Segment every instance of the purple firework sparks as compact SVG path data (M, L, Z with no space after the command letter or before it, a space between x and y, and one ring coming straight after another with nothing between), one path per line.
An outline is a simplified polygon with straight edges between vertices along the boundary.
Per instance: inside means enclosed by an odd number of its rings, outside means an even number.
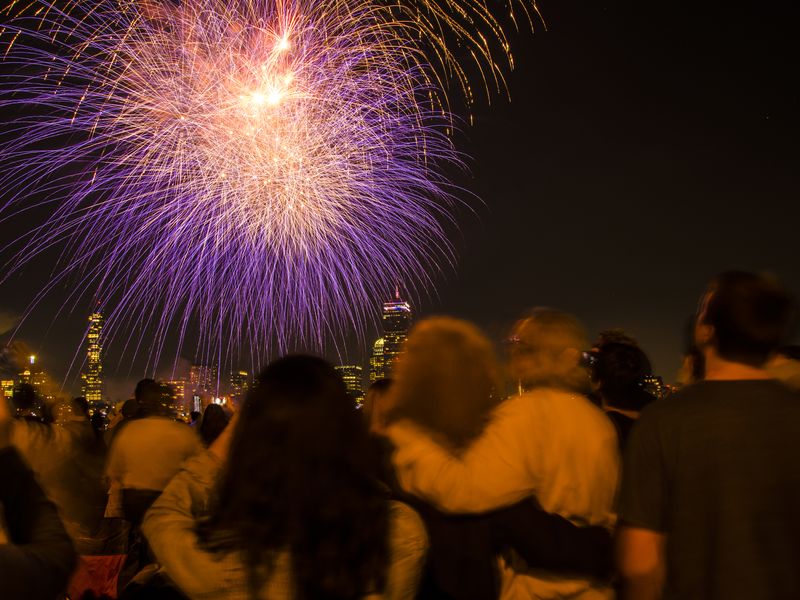
M107 340L122 336L126 348L138 353L142 327L156 326L149 361L155 368L165 341L177 326L180 348L191 322L199 322L199 357L225 356L243 343L259 362L272 348L281 351L296 343L320 346L326 335L351 328L362 331L376 301L400 279L413 288L426 286L439 263L453 258L441 225L453 202L442 168L460 162L446 131L452 126L422 53L409 42L408 22L391 22L365 1L314 2L262 0L198 0L176 9L106 0L88 9L59 9L42 0L34 17L21 17L4 28L5 62L15 70L0 83L0 108L26 106L1 154L4 166L0 186L13 194L2 209L5 219L28 208L32 197L43 198L50 210L48 221L22 238L7 275L53 244L66 243L68 260L34 302L67 279L100 300L107 317Z

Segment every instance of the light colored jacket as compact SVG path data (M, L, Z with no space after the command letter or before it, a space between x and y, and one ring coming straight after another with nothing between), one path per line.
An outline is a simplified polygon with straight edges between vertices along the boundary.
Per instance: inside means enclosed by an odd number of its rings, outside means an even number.
M614 521L613 509L619 476L618 444L615 430L609 419L583 396L554 389L540 388L505 401L497 408L482 434L460 458L453 456L423 431L407 420L393 425L386 431L396 446L393 461L400 484L406 491L426 500L442 510L455 513L479 513L511 505L526 498L535 497L546 511L558 514L578 524L611 525ZM612 589L599 587L585 579L570 579L530 569L518 558L503 565L502 598L580 598L584 600L612 597Z
M222 554L210 552L203 547L195 531L197 518L208 514L211 495L218 478L222 465L216 456L207 451L187 461L145 516L143 530L160 565L173 582L192 600L218 599L231 600L238 599L249 600L246 573L239 556L234 553ZM390 559L386 590L382 595L373 595L368 598L399 600L414 598L421 574L428 543L427 535L422 521L415 511L400 502L390 502ZM279 600L292 598L292 583L289 552L279 555L260 595L264 599Z

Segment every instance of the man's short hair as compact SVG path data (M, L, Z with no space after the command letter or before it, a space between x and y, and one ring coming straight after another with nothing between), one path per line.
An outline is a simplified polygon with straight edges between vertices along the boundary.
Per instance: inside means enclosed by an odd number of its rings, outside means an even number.
M572 315L563 311L546 307L536 307L529 312L528 316L517 323L514 331L520 342L527 343L541 349L550 349L556 352L569 348L584 350L588 344L586 331L580 321Z
M777 279L768 276L739 271L730 271L717 276L711 283L705 309L702 318L704 323L714 328L714 343L721 358L758 367L763 366L773 352L789 339L796 312L794 299Z
M136 386L134 393L134 399L140 402L142 398L148 391L158 387L158 385L156 381L150 378L146 378L139 381Z

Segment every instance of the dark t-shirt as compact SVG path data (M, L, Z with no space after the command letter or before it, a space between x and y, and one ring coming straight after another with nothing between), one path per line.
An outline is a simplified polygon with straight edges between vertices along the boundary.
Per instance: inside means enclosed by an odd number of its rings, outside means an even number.
M627 524L666 533L667 578L664 598L746 600L800 598L800 395L773 381L712 381L699 383L647 408L632 431L627 448L621 496L620 517Z

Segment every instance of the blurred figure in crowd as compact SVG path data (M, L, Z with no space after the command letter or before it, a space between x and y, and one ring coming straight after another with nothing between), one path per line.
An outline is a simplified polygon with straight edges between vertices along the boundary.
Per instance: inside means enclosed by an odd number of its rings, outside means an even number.
M118 578L118 589L122 591L134 575L150 561L149 550L141 535L140 526L145 513L167 484L178 471L185 460L202 450L202 445L196 433L185 424L175 421L167 408L171 401L171 389L150 379L137 384L136 392L138 407L137 418L128 421L113 439L105 471L110 485L107 516L121 516L131 525L126 562Z
M201 423L199 429L200 436L203 443L206 447L210 446L219 436L228 424L230 420L220 405L212 403L207 406L203 414Z
M700 305L694 338L705 359L705 378L646 409L633 429L627 448L621 499L618 559L628 598L641 599L703 598L707 600L772 599L796 597L800 586L800 478L796 453L791 450L800 438L800 396L772 378L764 367L771 355L787 341L796 305L781 285L769 277L742 272L726 272L712 281Z
M336 370L322 359L294 355L272 362L261 374L255 387L249 392L233 427L228 427L207 452L187 462L147 514L143 529L165 573L190 597L237 598L413 598L427 544L426 533L418 515L406 505L389 501L377 482L366 427Z
M630 429L644 407L656 399L642 386L645 377L652 374L650 361L640 348L628 343L611 342L601 345L593 354L594 359L591 371L592 385L595 393L600 400L601 406L616 428L621 449L625 445Z
M75 566L76 556L72 543L61 522L56 508L47 498L22 458L10 443L15 426L6 399L0 397L0 496L0 512L7 527L8 539L0 543L0 597L9 599L52 600L60 596L66 589L68 580Z
M44 403L39 397L32 385L25 383L21 383L14 388L12 398L16 418L40 423L44 421Z
M137 418L129 421L113 440L110 450L106 470L110 483L121 490L123 513L126 520L136 525L140 523L145 511L179 469L184 460L200 451L201 447L199 439L189 427L172 419L166 407L170 396L170 389L152 380L144 380L137 385L136 393L138 407Z
M386 431L397 447L393 460L399 482L406 491L423 498L445 511L457 513L483 513L535 497L545 510L581 523L610 526L619 467L616 432L604 413L578 392L588 387L588 374L582 364L582 353L588 343L583 329L575 317L550 309L536 309L513 328L509 371L525 392L499 404L486 423L488 410L499 402L496 370L464 368L464 359L442 365L440 372L452 369L460 377L441 378L428 376L431 343L412 332L396 378L394 421ZM613 594L607 584L584 576L569 576L532 570L520 556L512 553L504 562L501 597L506 598L552 597L609 598ZM490 356L491 348L487 342L475 345L471 354ZM449 396L466 400L444 403L429 400ZM430 394L418 393L428 385ZM417 393L406 394L407 385Z
M194 428L198 427L201 421L202 413L199 411L191 411L190 414L190 424L189 422L190 427Z

